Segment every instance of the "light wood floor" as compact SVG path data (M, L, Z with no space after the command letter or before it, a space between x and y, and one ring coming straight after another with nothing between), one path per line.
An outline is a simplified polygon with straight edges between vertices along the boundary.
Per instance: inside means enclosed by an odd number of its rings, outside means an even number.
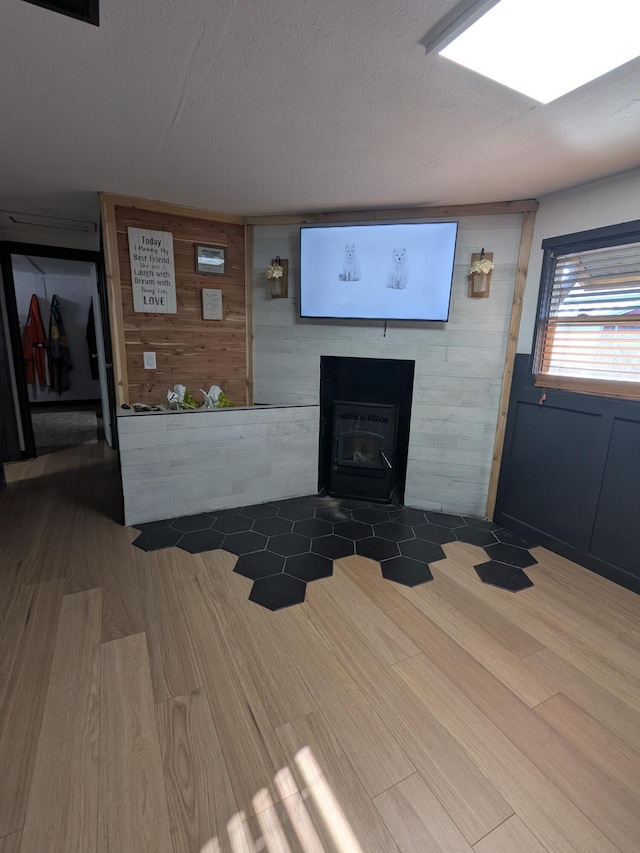
M481 549L459 543L444 546L448 558L433 566L434 582L411 590L382 580L376 563L355 556L337 562L334 577L308 585L306 603L274 614L246 600L251 582L231 571L236 558L222 551L195 556L174 548L148 554L130 546L136 532L117 525L118 485L115 455L101 444L9 466L9 489L1 495L0 652L0 853L259 853L358 853L402 851L466 853L639 853L640 843L640 597L540 548L533 551L540 564L527 570L536 586L516 595L481 584L471 566L485 558Z

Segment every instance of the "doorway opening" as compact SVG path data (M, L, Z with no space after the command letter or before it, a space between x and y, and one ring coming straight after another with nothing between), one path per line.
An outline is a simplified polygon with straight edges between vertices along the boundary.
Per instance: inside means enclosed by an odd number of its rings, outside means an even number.
M5 406L4 422L13 413L16 428L13 447L3 449L3 458L7 461L15 461L70 447L96 443L103 437L109 446L115 447L115 398L111 369L111 352L106 309L106 296L103 284L102 257L99 253L30 245L0 243L0 260L4 289L4 320L11 346L11 356L6 384L11 386L11 406ZM10 436L10 425L5 424L4 432Z

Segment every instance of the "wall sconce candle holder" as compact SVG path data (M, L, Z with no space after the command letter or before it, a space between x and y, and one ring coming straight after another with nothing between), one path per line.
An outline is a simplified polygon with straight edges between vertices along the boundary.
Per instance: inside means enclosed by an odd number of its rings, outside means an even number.
M271 262L265 273L267 278L271 283L271 298L288 298L288 259L282 259L277 255Z
M471 254L471 264L469 274L469 281L468 298L487 298L489 295L491 280L491 274L494 267L493 258L493 253L485 253L484 248L480 252Z

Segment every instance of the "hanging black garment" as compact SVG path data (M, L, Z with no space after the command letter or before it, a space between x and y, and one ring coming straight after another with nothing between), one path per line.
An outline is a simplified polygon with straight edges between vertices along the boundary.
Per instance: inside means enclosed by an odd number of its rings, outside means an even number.
M70 357L68 342L62 318L58 297L54 295L51 302L51 308L49 330L49 353L50 375L50 388L60 394L70 389L69 372L73 367Z
M98 356L93 304L91 302L89 310L86 332L86 338L88 347L91 376L93 380L99 380Z

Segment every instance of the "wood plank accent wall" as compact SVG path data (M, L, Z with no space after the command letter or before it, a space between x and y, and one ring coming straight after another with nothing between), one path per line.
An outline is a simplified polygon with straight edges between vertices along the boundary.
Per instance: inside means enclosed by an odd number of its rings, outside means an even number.
M253 225L254 233L254 383L257 404L314 404L318 402L320 357L327 356L411 359L416 361L405 503L410 506L465 515L485 515L492 463L498 471L501 445L495 441L502 390L510 381L522 296L522 281L529 255L531 225L537 202L513 203L530 210L506 213L486 212L487 205L468 206L459 223L449 323L390 323L385 337L382 322L320 321L299 320L299 224ZM483 247L493 253L495 262L489 299L468 299L468 274L471 257ZM276 254L288 258L292 284L289 299L270 299L263 270Z
M179 209L175 213L171 205L132 200L128 203L115 197L112 226L116 233L116 258L111 252L112 264L118 268L110 271L110 299L114 302L110 314L121 314L121 330L112 330L115 338L121 337L121 365L115 375L121 377L118 402L165 403L167 390L178 383L184 384L200 400L199 388L207 390L211 384L218 384L236 406L250 403L248 391L247 306L245 272L245 226L241 218L234 222L222 214L217 222L210 213ZM127 231L129 227L172 232L173 239L178 314L134 313ZM200 275L195 272L195 244L210 244L226 247L226 274L222 276ZM222 289L223 321L202 320L202 288ZM157 370L146 370L143 365L144 351L156 352Z

